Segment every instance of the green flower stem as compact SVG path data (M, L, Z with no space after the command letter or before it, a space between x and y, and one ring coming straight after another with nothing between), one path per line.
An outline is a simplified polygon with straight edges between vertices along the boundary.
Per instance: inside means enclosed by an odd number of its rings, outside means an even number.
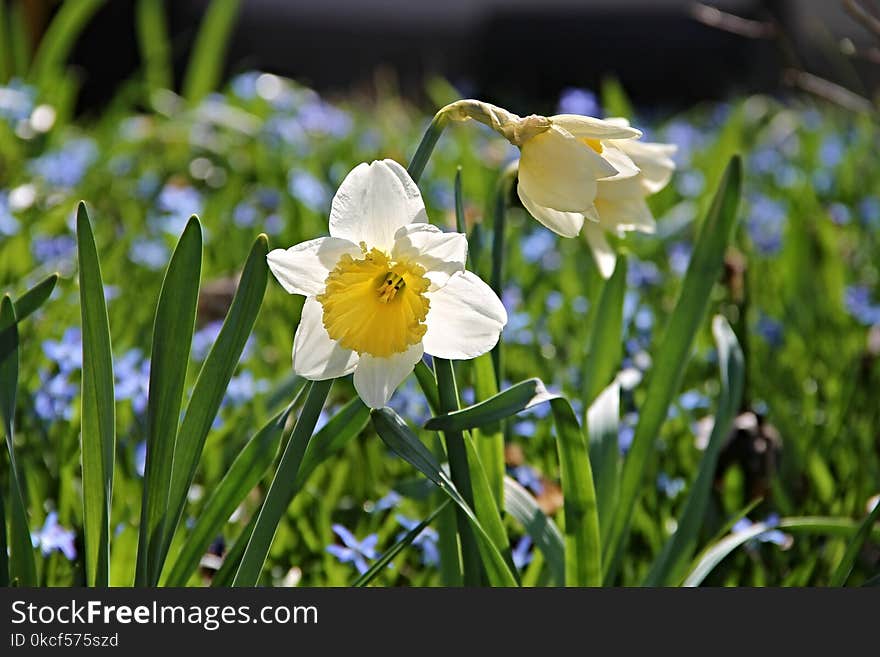
M433 151L442 133L449 121L449 117L447 113L442 110L435 115L423 136L421 141L408 167L408 171L413 181L418 182Z
M311 382L304 405L282 456L277 470L263 504L234 579L231 586L255 586L270 548L277 528L300 485L297 475L305 452L333 382L332 380Z
M471 509L475 507L466 447L463 434L459 431L450 431L443 434L453 483ZM457 516L458 531L461 547L465 586L479 586L483 583L481 559L477 542L467 516L460 510ZM445 413L459 410L459 398L452 363L445 359L433 358L438 387L440 410Z
M513 185L517 178L518 172L518 161L514 161L501 174L497 182L494 207L493 220L492 265L490 281L490 286L500 298L502 293L506 247L505 233L506 229L506 218L508 201ZM503 379L500 339L492 352L492 357L495 370L496 381L500 383Z

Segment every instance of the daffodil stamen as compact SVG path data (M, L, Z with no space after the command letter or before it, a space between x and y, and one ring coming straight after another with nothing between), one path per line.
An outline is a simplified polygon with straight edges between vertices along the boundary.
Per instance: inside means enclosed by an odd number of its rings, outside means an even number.
M365 252L363 258L356 259L349 255L344 255L327 277L325 291L316 297L323 307L323 323L330 337L349 350L378 357L386 357L403 352L411 346L420 342L427 329L425 322L430 304L425 294L430 284L423 267L411 262L394 262L383 252L375 248Z

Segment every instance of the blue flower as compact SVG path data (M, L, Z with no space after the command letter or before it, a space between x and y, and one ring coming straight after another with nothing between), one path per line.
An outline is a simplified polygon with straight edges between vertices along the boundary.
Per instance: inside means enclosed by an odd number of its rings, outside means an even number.
M618 430L618 444L619 450L622 455L626 454L630 448L634 437L635 427L638 421L638 414L634 412L625 414L621 419Z
M139 415L145 412L148 401L150 366L150 359L144 359L142 353L139 349L131 349L114 363L115 395L117 400L131 400L133 410Z
M267 391L269 387L269 382L262 379L255 379L253 375L250 371L244 371L239 375L231 378L225 394L224 403L233 406L239 406L252 400L256 395Z
M437 566L440 562L440 557L438 545L437 545L439 537L437 532L433 529L429 527L425 527L416 537L411 544L421 549L422 554L421 559L423 564L427 566ZM398 513L395 517L401 526L405 528L406 532L402 532L397 535L395 540L398 542L402 540L408 532L413 531L420 523L420 521L408 518Z
M681 120L675 120L667 125L664 131L664 141L676 144L678 148L673 158L678 166L682 167L690 162L692 156L695 151L701 148L705 140L704 135L697 129L688 122Z
M693 198L699 196L703 191L705 187L705 176L698 170L689 170L676 177L676 188L680 195L687 198Z
M679 276L683 276L686 272L689 264L692 253L692 247L689 243L683 242L675 242L669 245L667 252L669 265L672 272Z
M412 377L409 377L405 382L403 386L399 388L389 403L390 407L400 415L417 424L421 424L431 417L430 410L424 397L416 386Z
M20 224L16 218L12 215L8 200L8 195L5 191L0 191L0 235L7 236L11 236L17 234L20 229Z
M596 95L591 91L586 89L573 87L568 87L563 89L558 100L557 113L562 114L576 114L602 118L602 111Z
M222 320L216 320L205 325L194 333L191 348L191 356L195 361L200 362L204 360L207 356L218 337L223 324Z
M848 286L845 291L844 300L847 311L857 320L861 323L868 326L880 324L880 304L871 301L871 293L868 287L860 285Z
M858 212L864 225L868 227L876 228L880 228L880 198L873 196L867 196L860 201L858 207Z
M138 264L153 270L160 270L165 266L169 258L169 251L164 241L157 239L148 239L138 238L132 244L129 250L129 258L133 263Z
M288 189L291 195L309 209L316 212L324 210L331 198L331 193L327 186L312 174L305 170L290 170L288 178Z
M31 251L34 259L43 264L54 263L72 258L76 247L75 239L71 236L67 235L60 235L52 237L35 237L31 244Z
M358 541L348 529L338 524L333 524L331 528L344 545L331 544L325 549L342 563L353 563L357 570L362 576L369 568L366 560L372 560L377 558L376 546L378 541L378 534L369 534L363 541Z
M756 331L770 346L777 347L781 346L784 341L784 328L781 322L761 313L755 327Z
M627 284L633 287L645 287L657 284L661 279L660 271L655 263L641 260L632 256L629 260L627 270Z
M657 485L658 489L665 494L667 498L674 499L683 492L686 487L686 482L682 477L670 478L665 472L661 472L658 476L657 481Z
M353 122L348 113L319 98L316 93L314 98L301 106L297 115L297 120L306 132L315 134L332 136L338 139L346 137L352 130Z
M66 329L60 341L46 340L41 344L45 355L56 364L61 372L66 374L82 368L82 346L81 331L77 326Z
M540 495L543 491L543 484L540 475L532 467L525 465L520 465L509 469L511 474L523 487L532 490L536 495Z
M52 511L47 516L41 529L31 534L33 547L39 547L44 558L54 551L60 551L70 561L76 559L77 553L75 545L75 532L63 528L58 522L57 512Z
M535 228L520 239L520 250L523 256L528 262L535 263L542 262L549 254L556 252L556 241L553 234L548 230L540 228Z
M72 402L79 390L77 384L69 381L67 372L61 372L52 376L42 370L39 374L42 384L34 395L34 410L38 417L44 421L51 422L61 419L69 421L73 416Z
M532 542L530 535L524 535L518 542L512 552L512 557L516 568L522 570L531 562L533 555L531 550Z
M752 549L756 548L758 543L771 543L776 545L784 550L790 548L793 542L793 538L780 530L776 529L771 529L778 526L780 517L776 514L771 514L764 520L764 524L771 528L767 531L763 532L747 542L746 546ZM749 530L755 524L749 519L745 517L735 523L730 531L734 534L742 533Z
M749 214L746 225L750 237L758 252L763 255L775 255L782 247L782 234L787 214L787 210L782 202L760 195L752 200Z
M248 71L235 76L231 81L230 86L234 94L243 100L251 100L256 97L256 82L261 74L257 71Z
M0 86L0 118L4 119L11 125L28 118L33 110L36 93L35 89L14 78L5 86Z
M67 142L60 149L48 152L30 162L29 169L33 174L42 178L50 185L63 188L72 188L79 184L89 168L95 161L98 155L98 149L94 141L88 138L78 138Z
M837 202L831 204L828 209L832 222L837 225L840 226L850 223L851 215L849 208L841 203Z
M830 168L837 166L845 153L845 147L842 140L837 135L832 133L824 138L819 150L819 159L823 167Z
M398 492L392 489L388 493L373 504L370 510L371 513L380 513L397 507L403 499Z
M692 411L698 408L708 408L710 403L708 398L701 393L695 390L688 390L680 395L678 401L679 405L685 410Z
M202 195L194 188L188 185L182 185L167 183L162 189L157 199L157 207L160 213L159 222L161 228L170 234L177 235L182 232L191 215L201 215L203 210L203 202Z

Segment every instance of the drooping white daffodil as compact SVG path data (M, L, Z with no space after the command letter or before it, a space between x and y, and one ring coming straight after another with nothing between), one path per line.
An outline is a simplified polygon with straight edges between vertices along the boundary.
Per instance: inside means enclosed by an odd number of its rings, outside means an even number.
M601 274L607 279L613 271L616 263L616 253L605 238L605 230L622 236L626 231L654 232L656 228L654 217L646 201L646 197L663 189L669 182L676 166L672 158L678 147L672 144L642 142L634 139L601 141L599 146L605 150L616 149L625 153L639 170L634 176L618 176L598 181L595 203L595 215L587 215L592 221L585 222L583 229L585 238L590 246ZM618 118L606 120L616 125L628 126L626 119Z
M292 365L296 373L310 380L325 380L353 373L354 386L364 402L373 409L385 406L396 388L425 354L448 359L471 359L493 349L507 320L506 311L495 293L479 277L464 269L468 245L463 233L446 233L429 223L419 189L404 168L390 159L360 164L347 175L332 201L329 223L330 236L307 241L285 249L272 250L267 257L271 271L287 292L307 296L294 340Z
M629 126L580 115L564 114L547 117L535 115L520 117L494 105L474 100L461 100L446 106L437 114L453 120L477 120L490 126L519 148L521 153L517 188L518 196L529 213L549 229L564 237L574 237L579 234L586 218L597 220L594 205L600 180L622 179L638 175L639 169L617 143L640 137L641 132Z

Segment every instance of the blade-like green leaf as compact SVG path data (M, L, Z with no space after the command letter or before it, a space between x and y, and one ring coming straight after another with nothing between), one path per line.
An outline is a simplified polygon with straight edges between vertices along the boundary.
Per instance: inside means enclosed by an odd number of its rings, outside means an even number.
M504 438L501 422L495 422L480 427L474 430L474 438L478 452L497 506L501 507L503 503L503 485L505 473ZM490 399L499 393L491 354L484 354L471 361L473 376L475 401L480 402Z
M517 580L494 543L478 520L474 512L464 499L431 453L419 440L400 417L389 408L371 411L371 416L376 432L391 449L423 474L452 500L469 520L474 530L489 580L493 586L517 586Z
M853 568L857 557L868 537L880 518L880 502L878 502L869 514L865 517L858 530L847 546L845 553L832 576L830 581L830 585L836 587L840 587L844 586Z
M241 2L237 0L213 0L205 11L187 68L183 84L183 96L191 101L199 101L210 92L215 90L220 82L225 62L225 57L231 35L236 22Z
M584 367L584 408L588 408L603 389L611 383L619 369L622 356L623 342L622 335L624 294L626 290L626 278L627 264L625 256L618 256L613 274L603 285L594 314L589 341L589 346Z
M736 155L728 165L707 216L703 223L674 309L659 345L646 385L645 399L630 449L623 468L619 498L605 545L604 562L606 566L614 562L625 541L634 507L638 501L642 480L659 430L667 414L668 407L679 387L695 335L708 309L710 293L722 270L724 254L734 231L736 223L741 183L741 159Z
M615 382L602 391L587 411L587 430L589 437L589 455L594 475L600 527L603 540L616 504L619 485L620 462L619 439L619 411L620 391L619 384Z
M504 482L505 508L525 529L537 548L541 550L550 569L556 585L564 585L565 579L565 548L562 534L552 519L548 518L541 509L533 496L515 480L509 477L505 477Z
M684 568L692 557L698 541L701 524L708 504L719 455L741 401L744 378L744 359L735 335L726 320L719 315L713 319L713 332L717 345L721 379L721 390L713 428L695 480L689 493L675 532L667 541L644 582L644 586L664 586L680 580Z
M802 517L785 517L779 520L778 527L794 534L800 533L821 534L837 537L849 537L854 536L862 525L849 518L817 516L804 516ZM870 540L880 541L880 525L876 525L870 529Z
M351 585L354 587L365 587L401 552L413 542L447 506L451 503L451 499L446 499L441 503L439 507L378 558L372 566Z
M18 377L19 357L18 348L19 340L17 322L13 303L9 295L4 295L0 304L0 418L7 447L10 469L9 474L10 510L8 563L4 563L2 577L5 582L20 586L37 586L37 580L28 519L14 449L14 433L13 429ZM1 530L3 534L2 546L4 562L6 562L6 530L5 517Z
M435 376L430 367L421 359L416 365L414 369L414 373L421 389L432 412L437 413L440 407L439 400L439 393Z
M38 310L48 299L54 289L58 279L58 273L53 273L44 279L26 292L14 302L16 318L20 322Z
M171 50L165 16L165 0L138 0L136 6L136 22L138 42L148 90L171 89L173 82L173 74L171 60Z
M558 397L550 401L555 424L557 447L560 463L560 474L563 499L565 550L565 586L600 586L602 582L602 570L601 566L602 550L599 529L598 511L587 443L569 402L565 398Z
M308 394L263 504L232 584L238 587L256 585L265 560L278 526L286 510L299 488L298 481L298 473L308 444L332 384L332 380L312 382L309 386Z
M258 519L258 513L254 513L235 541L225 554L221 566L214 574L211 580L211 587L229 587L237 571L250 537Z
M77 0L77 2L66 2L61 4L40 41L39 47L34 57L32 68L33 76L39 88L51 83L54 77L62 75L69 55L81 34L94 14L104 4L105 0Z
M7 528L5 508L2 494L0 494L0 587L9 587L9 561L7 537Z
M198 219L194 215L189 221L170 260L161 289L154 322L147 415L146 456L136 578L136 585L156 586L163 566L162 551L169 507L169 492L174 462L175 448L189 353L193 333L198 302L202 252L202 234Z
M201 557L214 539L222 530L229 518L248 493L258 484L276 456L287 419L299 399L295 399L286 409L274 417L251 438L234 460L202 508L194 525L164 582L164 586L185 586L192 573L197 567Z
M363 431L369 420L369 410L359 398L354 398L344 406L315 434L315 438L310 441L302 460L297 476L297 482L300 487L305 483L316 467L345 447L349 442Z
M107 586L109 579L110 508L112 493L115 447L115 416L114 383L110 331L98 254L85 205L80 202L77 214L77 234L83 351L81 432L82 480L84 507L84 531L86 583L91 586Z
M773 528L765 523L755 523L745 530L728 535L704 551L696 561L682 584L686 587L697 587L719 563L738 547L763 533Z
M548 392L540 379L532 378L520 382L486 400L463 409L434 417L425 422L424 428L439 431L462 431L488 425L511 416L523 410L557 397Z
M220 332L203 365L196 382L179 431L175 448L166 527L159 562L164 560L185 505L188 492L196 472L206 438L221 404L227 387L236 367L258 314L266 288L268 273L266 258L268 247L267 237L261 233L252 247L229 311Z

